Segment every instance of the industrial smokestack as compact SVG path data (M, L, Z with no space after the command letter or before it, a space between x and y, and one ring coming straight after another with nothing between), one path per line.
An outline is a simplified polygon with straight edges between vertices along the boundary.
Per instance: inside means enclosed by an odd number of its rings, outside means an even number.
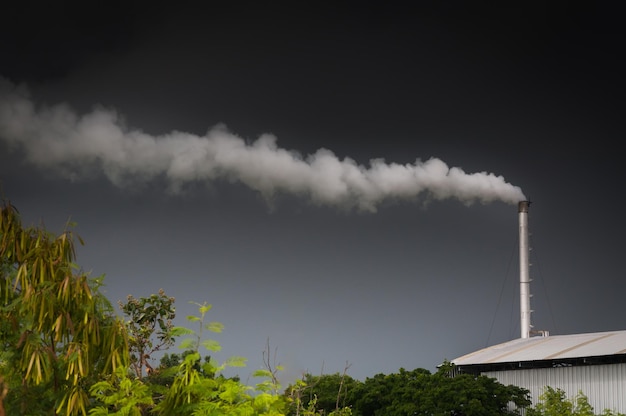
M530 288L529 265L528 218L528 212L530 201L521 201L518 203L519 223L519 235L520 289L520 318L521 338L529 338L532 326L530 322L531 309L530 308Z

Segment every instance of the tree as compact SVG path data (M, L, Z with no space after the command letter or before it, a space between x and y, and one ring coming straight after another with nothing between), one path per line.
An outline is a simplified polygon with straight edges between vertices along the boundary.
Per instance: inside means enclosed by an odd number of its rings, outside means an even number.
M3 405L8 414L31 415L64 413L68 415L86 414L89 405L88 386L102 375L111 373L128 365L128 344L124 325L114 314L110 303L99 291L103 279L92 279L75 265L74 234L67 229L58 236L48 232L42 227L23 227L17 209L9 203L3 203L0 209L0 300L2 304L0 311L0 377L8 390Z
M290 398L291 404L290 415L299 415L306 414L307 411L312 411L316 414L330 415L352 407L353 403L353 393L358 387L360 382L347 375L345 369L343 373L323 374L319 376L315 376L308 373L304 374L303 378L288 387L285 391L285 395Z
M525 408L531 404L530 397L528 390L512 385L503 385L494 378L483 376L475 376L467 374L463 374L450 377L439 371L431 377L435 389L429 391L433 392L431 400L437 405L432 408L445 414L472 416L473 415L520 415L520 410ZM509 408L510 404L514 407Z
M483 376L476 377L466 374L450 376L450 365L443 365L435 375L424 369L409 371L401 368L398 373L387 375L379 374L365 380L354 393L354 414L361 416L442 415L473 416L519 414L517 409L509 410L509 404L513 403L518 409L530 405L527 390L514 386L506 386L498 383L495 379Z
M402 368L398 372L390 375L378 374L366 379L355 392L354 413L358 415L366 415L370 416L388 414L411 414L420 408L423 394L428 385L431 375L429 371L424 369L417 369L409 372Z
M570 399L568 399L565 392L561 389L547 386L539 398L539 402L534 407L527 410L527 416L595 416L593 407L590 404L586 395L580 390L577 395ZM616 413L609 409L605 409L602 414L605 416L624 416L620 413Z
M158 293L145 298L138 298L128 295L126 303L119 302L119 306L125 315L129 318L126 323L129 336L130 363L138 379L143 377L143 368L149 375L153 368L148 361L153 353L166 349L174 345L175 341L170 332L173 326L172 321L175 317L175 310L174 306L175 298L167 296L162 288Z

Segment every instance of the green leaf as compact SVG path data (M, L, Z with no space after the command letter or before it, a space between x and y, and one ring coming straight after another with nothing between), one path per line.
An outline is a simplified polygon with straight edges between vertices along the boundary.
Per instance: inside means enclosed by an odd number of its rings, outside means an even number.
M213 340L204 340L203 342L202 340L202 345L208 350L210 351L217 352L221 350L221 346L217 341Z
M272 373L268 370L262 369L258 370L255 370L252 374L253 377L272 377Z
M171 335L172 337L176 337L186 335L192 335L196 332L188 328L184 327L176 326L178 327L173 327L171 330Z
M199 307L200 314L204 314L211 310L212 306L211 304L204 304Z
M247 359L244 357L235 356L227 359L224 364L228 366L235 367L245 367L247 363Z
M196 346L196 340L189 338L182 340L178 348L186 350L189 349L191 349Z
M221 333L224 327L224 325L219 322L211 322L207 324L206 323L205 328L208 330L215 333Z

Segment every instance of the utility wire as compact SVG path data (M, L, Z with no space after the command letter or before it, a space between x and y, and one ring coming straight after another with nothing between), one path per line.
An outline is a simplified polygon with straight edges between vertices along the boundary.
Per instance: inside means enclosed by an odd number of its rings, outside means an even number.
M495 322L502 300L504 291L509 274L510 273L515 254L515 244L514 242L510 258L508 264L507 268L507 272L505 273L500 292L499 297L490 327L485 346L489 346L489 343L492 333Z

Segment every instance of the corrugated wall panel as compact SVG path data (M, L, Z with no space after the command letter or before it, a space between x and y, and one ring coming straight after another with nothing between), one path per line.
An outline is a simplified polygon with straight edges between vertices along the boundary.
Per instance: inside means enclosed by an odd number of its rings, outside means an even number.
M526 388L531 392L533 403L537 403L546 386L554 388L559 388L566 392L568 398L573 398L580 390L587 396L596 413L600 413L606 408L626 414L626 364L619 364L567 367L547 368L485 372L481 374L495 378L501 383L507 385L511 384Z

